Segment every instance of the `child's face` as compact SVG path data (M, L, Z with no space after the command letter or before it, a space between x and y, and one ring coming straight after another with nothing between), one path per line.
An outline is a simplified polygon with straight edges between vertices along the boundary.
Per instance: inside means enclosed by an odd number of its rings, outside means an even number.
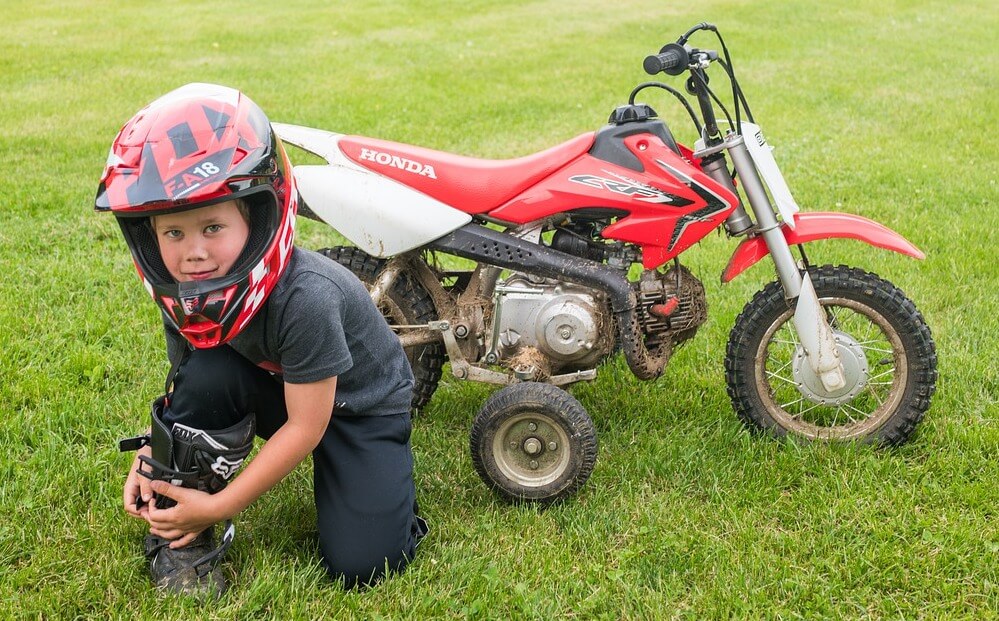
M176 281L181 282L221 277L228 273L243 250L249 235L249 226L233 200L209 206L178 213L152 217L152 223L165 266Z

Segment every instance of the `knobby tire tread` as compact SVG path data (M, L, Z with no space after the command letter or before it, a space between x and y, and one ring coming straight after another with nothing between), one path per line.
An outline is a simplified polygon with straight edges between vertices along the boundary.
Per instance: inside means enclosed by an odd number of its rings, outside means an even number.
M882 314L895 329L906 347L910 378L898 408L873 435L860 440L894 446L902 444L908 440L929 408L937 378L935 345L929 328L915 306L898 287L872 273L842 265L825 265L809 268L809 273L819 298L835 295L863 302ZM788 433L769 415L755 391L754 364L753 356L765 332L775 319L788 308L780 282L772 282L754 296L737 318L728 342L725 363L727 390L737 415L749 429L782 437Z

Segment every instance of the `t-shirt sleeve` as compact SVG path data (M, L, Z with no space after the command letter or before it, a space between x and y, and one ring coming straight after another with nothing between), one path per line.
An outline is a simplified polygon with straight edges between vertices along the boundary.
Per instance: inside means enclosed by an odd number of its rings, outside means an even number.
M326 276L312 272L305 272L297 276L291 286L291 292L279 314L278 338L283 378L285 382L295 384L315 382L342 374L353 366L344 328L346 298L340 287Z

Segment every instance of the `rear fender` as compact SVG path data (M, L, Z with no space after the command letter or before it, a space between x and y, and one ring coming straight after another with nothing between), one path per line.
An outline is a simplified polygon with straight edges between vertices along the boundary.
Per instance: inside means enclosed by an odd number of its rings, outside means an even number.
M425 245L457 229L471 221L471 216L401 183L360 166L347 158L340 149L339 143L342 135L322 130L293 125L272 123L274 130L283 141L319 156L327 161L328 165L297 165L293 170L299 192L307 205L319 218L368 254L380 258L390 257Z
M816 212L795 214L795 229L785 226L781 229L789 245L796 245L820 239L841 238L857 239L873 246L893 251L919 259L925 258L924 253L899 234L879 223L860 216L835 212ZM762 237L758 236L743 241L735 251L722 275L722 282L728 282L768 255L769 251Z

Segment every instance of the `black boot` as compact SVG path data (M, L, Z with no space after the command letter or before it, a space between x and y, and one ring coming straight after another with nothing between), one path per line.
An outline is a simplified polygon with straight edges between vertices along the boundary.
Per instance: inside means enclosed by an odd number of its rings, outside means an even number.
M153 402L151 435L123 440L120 444L121 450L134 450L150 444L152 456L139 458L142 463L138 473L152 480L164 480L180 486L214 494L222 490L252 449L256 418L251 414L235 425L223 430L202 430L179 424L169 425L162 420L166 400L162 397ZM214 527L207 529L188 545L178 549L168 548L170 541L150 534L145 537L145 554L150 560L150 570L155 585L162 590L204 598L219 597L227 586L217 565L233 541L234 533L233 522L226 520L221 543L216 547L214 539ZM176 504L167 497L155 496L153 501L157 508L164 509Z
M220 556L214 542L214 527L210 527L197 536L194 541L182 548L174 549L169 548L170 541L150 534L145 539L146 555L150 560L150 571L154 585L161 590L177 594L190 596L205 600L218 599L226 590L227 584L220 568L216 562L216 557Z

